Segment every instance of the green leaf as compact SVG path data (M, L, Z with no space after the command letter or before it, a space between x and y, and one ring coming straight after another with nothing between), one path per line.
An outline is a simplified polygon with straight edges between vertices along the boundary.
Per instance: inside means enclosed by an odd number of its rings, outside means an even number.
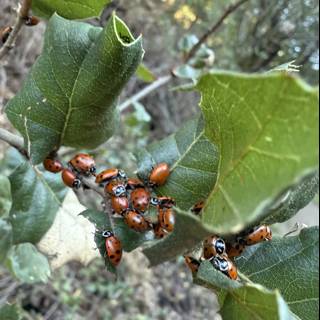
M288 320L299 319L291 313L287 305L277 290L272 292L267 290L262 287L255 285L249 285L231 291L225 296L224 303L221 308L220 313L223 319L234 320L246 320L250 319L269 320Z
M152 166L161 162L167 162L170 166L171 170L171 174L168 180L164 186L155 190L159 194L173 197L176 201L179 208L187 210L200 200L204 200L208 196L214 185L217 177L218 157L218 153L216 147L204 136L203 121L201 118L189 122L176 133L161 141L151 145L145 150L141 150L137 155L137 162L139 165L138 174L140 178L146 180L150 173Z
M34 0L32 5L32 9L36 15L46 18L48 18L56 12L59 15L68 19L82 19L92 17L99 17L104 7L109 4L112 0L76 0L78 1L70 0Z
M5 220L0 219L0 263L2 263L6 258L8 252L12 244L12 227L10 223Z
M147 83L151 83L155 81L156 80L156 76L154 75L150 69L143 64L140 64L136 72L136 76L141 80Z
M13 241L15 244L24 242L37 243L48 230L51 226L55 218L57 212L62 203L66 190L61 181L61 176L48 173L43 174L39 171L34 169L30 164L26 162L18 167L10 177L13 203L10 213L10 219L13 229Z
M117 218L113 220L113 228L111 225L110 219L106 213L97 211L95 210L89 209L81 213L81 215L88 219L92 223L96 226L97 233L95 237L95 241L101 255L105 259L108 270L115 273L115 269L110 263L106 257L105 243L105 239L101 235L102 231L113 231L116 236L118 237L121 242L124 251L130 252L141 246L145 242L150 240L153 238L153 234L149 232L145 233L139 233L132 230L124 223L123 219Z
M10 182L8 178L2 175L0 175L0 217L7 216L10 210L11 206L11 193Z
M20 314L20 310L16 305L12 305L6 304L0 308L0 319L3 320L18 320L22 319L21 312Z
M143 55L142 38L134 39L126 25L114 14L104 29L98 28L85 23L69 21L55 15L50 19L45 38L45 43L43 52L33 67L21 91L7 104L6 111L9 119L25 138L25 146L31 156L33 163L38 164L52 151L64 145L80 149L86 149L95 148L105 141L113 134L118 118L116 107L119 94L139 65Z
M47 282L51 272L49 264L47 258L39 252L37 250L35 246L29 243L24 243L13 247L10 251L8 255L8 261L7 259L8 266L14 276L23 282L31 284L39 282Z
M315 197L319 190L319 173L317 172L316 174L312 174L308 176L299 184L290 190L286 194L280 203L276 204L272 211L268 216L262 223L271 224L284 222L290 219L298 213L302 209L310 203Z
M263 285L269 289L275 289L279 290L293 312L304 320L317 319L319 307L319 227L312 227L314 228L303 229L298 236L282 238L276 238L273 240L251 248L246 251L243 257L238 258L236 262L239 269L247 278L256 283Z
M208 236L212 234L211 230L205 228L199 219L193 215L181 211L176 209L175 211L176 215L176 219L174 231L164 239L156 241L143 250L143 253L146 255L150 262L151 266L154 266L166 261L174 259L178 256L190 251L192 249L201 241Z
M203 111L206 123L205 132L209 140L217 144L220 154L219 175L218 180L209 197L203 213L203 221L214 227L218 234L234 234L244 229L247 225L264 219L270 211L270 207L283 192L292 186L300 182L304 176L316 170L318 163L318 141L319 115L317 91L298 80L292 77L282 74L260 75L248 75L219 72L203 76L196 87L202 94L201 107Z

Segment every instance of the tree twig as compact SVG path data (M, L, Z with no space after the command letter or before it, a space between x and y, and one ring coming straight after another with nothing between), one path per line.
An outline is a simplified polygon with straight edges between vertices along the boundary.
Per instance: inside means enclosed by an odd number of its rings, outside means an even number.
M26 19L27 18L32 4L32 0L22 0L21 6L19 12L18 12L16 21L10 34L7 40L4 44L0 49L0 60L5 57L8 53L14 46L17 37L22 27L25 23Z
M211 29L206 32L193 47L185 58L183 62L186 63L190 61L198 51L200 49L201 45L205 43L211 35L215 33L223 23L228 16L234 12L241 6L250 0L241 0L234 4L229 6L220 18L217 23L213 25ZM119 111L122 112L134 103L139 101L157 89L166 84L170 82L174 77L170 74L160 78L156 81L145 88L122 103L119 107Z
M160 78L139 92L122 103L119 107L119 111L122 112L127 108L134 103L139 101L160 87L163 86L168 83L172 78L171 74Z
M249 1L250 0L241 0L236 3L229 6L224 13L216 23L200 38L198 42L194 45L186 56L184 60L185 63L189 62L194 56L200 48L202 44L203 44L207 41L209 37L217 31L226 19L230 15L234 12L241 6L245 3Z
M23 138L15 135L8 131L4 129L0 128L0 140L2 140L18 150L19 152L28 158L28 154L24 147L24 142Z

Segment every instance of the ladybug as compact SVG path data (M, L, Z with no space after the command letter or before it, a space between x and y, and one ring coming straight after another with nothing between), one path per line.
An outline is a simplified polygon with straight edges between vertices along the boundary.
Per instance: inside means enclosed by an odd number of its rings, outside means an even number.
M133 190L137 188L142 188L144 187L144 183L140 180L136 178L129 178L127 182L127 189L129 189Z
M215 256L225 254L226 250L226 245L224 240L216 236L212 236L207 238L204 240L203 249L204 247L204 258L206 259L210 259Z
M143 232L147 231L150 227L149 223L148 222L143 216L138 213L134 211L130 211L126 213L124 217L124 222L132 229L138 232Z
M10 35L13 29L12 27L6 27L0 30L0 38L3 45L6 42Z
M246 247L244 244L237 242L233 244L229 243L226 244L226 252L229 258L232 258L240 256L244 251Z
M176 203L174 199L169 197L159 197L157 198L152 198L150 201L150 202L152 205L157 206L163 208L170 208L174 206L175 206Z
M162 228L160 224L158 223L159 224L155 224L153 225L153 229L155 237L155 238L159 239L163 239L164 237L168 235L168 232Z
M46 170L52 173L58 173L62 171L64 169L62 163L59 161L48 157L43 161L43 165Z
M170 168L168 164L164 162L156 165L152 170L149 177L149 184L151 187L160 186L164 185L168 178L170 174Z
M200 201L194 205L191 210L195 215L200 215L200 214L204 207L204 201Z
M28 16L30 17L26 17L25 20L25 24L26 26L30 26L30 27L38 25L40 22L39 18L38 18L34 16Z
M105 241L106 253L112 265L116 267L120 263L122 256L122 246L120 240L110 231L105 231L101 234L105 239Z
M71 187L69 188L74 188L79 189L81 185L81 182L77 177L74 172L73 172L69 169L63 169L62 174L62 179L66 186Z
M197 273L199 269L200 265L200 261L199 261L196 259L190 256L184 256L185 262L187 266L188 266L192 273Z
M151 196L149 191L147 189L143 188L138 188L134 190L133 190L130 195L130 200L133 208L137 211L143 213L148 209L150 201Z
M119 178L126 180L127 178L125 172L116 168L113 168L105 170L97 175L96 179L96 183L101 184L102 184L108 181Z
M106 193L112 196L119 197L124 197L126 194L126 187L124 183L118 180L112 180L106 184L104 189Z
M272 232L269 226L265 225L262 225L251 230L249 234L243 238L244 243L249 246L251 246L259 243L264 241L268 241L272 240Z
M78 154L72 159L71 159L69 163L72 168L77 172L81 174L87 174L85 175L95 174L96 170L95 162L93 158L89 155L80 153L82 154Z
M127 198L125 197L120 197L112 196L111 201L111 205L113 209L114 213L122 215L123 214L129 209L129 202Z
M171 232L174 230L175 220L175 215L172 209L166 208L159 208L158 215L159 225L160 223L161 228L167 231L167 232Z
M237 268L236 267L234 263L226 256L214 256L210 261L214 268L229 277L229 278L233 280L237 280L238 276Z

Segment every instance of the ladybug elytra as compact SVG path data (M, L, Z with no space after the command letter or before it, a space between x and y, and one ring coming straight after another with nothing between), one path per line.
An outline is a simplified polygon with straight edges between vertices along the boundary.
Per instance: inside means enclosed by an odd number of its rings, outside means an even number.
M120 240L110 231L105 231L101 234L105 239L105 241L106 253L112 265L116 267L120 263L122 256L122 246Z
M162 229L166 230L167 232L171 232L174 230L175 220L175 215L172 209L168 208L159 208L158 213L158 217L159 223Z
M144 186L143 182L140 180L136 178L129 178L127 182L127 188L133 190L137 188L143 188Z
M156 165L152 170L149 177L149 182L150 186L154 187L155 186L160 186L164 185L168 178L170 174L170 168L168 164L164 162Z
M52 173L58 173L62 171L63 170L63 166L61 162L55 159L52 159L48 157L43 161L43 165L46 170Z
M71 187L69 188L74 188L79 189L81 185L81 182L77 177L74 172L73 172L69 169L64 169L62 172L62 179L66 186Z
M199 261L196 259L190 256L184 256L185 262L187 266L188 266L192 273L197 273L199 269L200 265L200 261Z
M149 191L147 189L143 188L138 188L134 190L133 190L130 195L130 198L132 206L136 211L143 213L149 208L150 200L151 196Z
M168 235L168 232L162 228L160 224L159 223L154 225L153 224L153 229L155 237L155 238L159 239L163 239L164 237Z
M95 174L96 170L95 162L93 158L89 155L80 153L82 154L77 154L74 158L69 161L70 166L77 172L81 174L87 174L85 175Z
M125 197L120 197L112 196L111 201L111 205L113 209L114 213L120 214L121 215L125 213L129 208L129 202L127 198Z
M244 243L249 246L251 246L259 243L264 241L268 241L272 240L272 232L269 226L265 225L261 225L263 226L256 227L255 229L251 230L249 234L247 236L243 237Z
M138 213L134 211L128 211L124 216L124 222L132 229L138 232L144 232L151 228L148 222L143 216Z
M116 168L109 168L111 169L107 169L98 174L96 178L96 183L101 184L102 184L111 180L119 178L122 179L126 180L127 178L127 177L124 171Z

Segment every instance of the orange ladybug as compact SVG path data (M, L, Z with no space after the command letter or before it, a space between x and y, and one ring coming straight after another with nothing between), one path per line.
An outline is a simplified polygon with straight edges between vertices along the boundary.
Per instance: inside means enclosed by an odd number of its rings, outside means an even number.
M106 193L112 196L119 197L124 197L126 194L126 185L122 182L118 180L112 180L106 184L104 189Z
M105 241L106 253L112 265L116 267L120 263L122 256L122 246L120 240L110 231L105 231L101 234L105 239Z
M175 220L175 215L172 209L166 208L159 208L158 213L158 220L160 225L162 229L166 230L167 232L171 232L174 230Z
M143 213L148 209L150 203L150 199L151 197L150 193L147 189L143 188L138 188L134 190L133 190L130 195L130 200L133 208L137 211Z
M66 186L71 187L69 188L74 188L79 189L81 185L81 182L73 172L69 169L63 169L62 174L62 179Z
M153 229L155 237L155 238L160 239L162 239L168 235L168 232L162 228L160 224L158 223L159 224L155 224L153 225Z
M234 258L240 256L244 251L246 247L244 244L236 242L237 243L232 244L230 243L226 243L226 254L227 254L229 258Z
M124 171L116 168L109 168L111 169L107 169L98 174L96 178L96 183L101 184L102 184L111 180L119 178L122 179L126 180L127 178L127 177Z
M70 166L77 172L81 174L87 174L85 175L95 174L96 170L95 162L93 158L89 155L80 153L82 154L77 154L74 158L69 161Z
M0 30L0 38L3 45L7 40L11 33L13 29L12 27L6 27Z
M204 251L204 257L205 259L209 259L217 255L221 255L225 254L226 250L226 245L223 239L220 238L216 236L213 236L206 238L204 241L203 247Z
M121 215L125 213L129 208L129 202L127 198L125 197L120 197L112 196L111 201L111 205L113 209L114 213Z
M200 214L204 207L204 201L200 201L194 205L191 210L195 215L200 215Z
M43 162L43 165L46 170L52 173L58 173L62 171L63 170L63 166L61 162L57 160L47 157Z
M26 17L25 20L25 24L26 26L30 26L30 27L38 25L40 23L40 19L34 16L28 16L30 17Z
M268 241L272 240L272 232L269 226L265 225L261 225L263 226L255 227L257 228L251 230L249 234L243 238L244 242L246 245L251 246L259 243L264 241Z
M160 197L156 198L152 198L150 203L155 206L157 206L163 208L170 208L174 206L175 206L176 203L174 199L169 197Z
M219 271L223 273L231 279L233 280L237 280L238 276L238 272L236 267L234 263L226 256L214 256L210 261L214 268Z
M199 269L200 265L200 261L199 261L196 259L190 256L184 256L185 262L188 267L191 271L193 273L197 273Z
M156 165L152 170L149 177L149 182L150 186L154 187L156 186L160 186L164 185L168 178L170 174L170 168L168 164L164 162Z
M143 216L138 213L134 211L128 211L124 216L124 222L132 229L138 232L144 232L151 228L148 222Z
M140 180L136 178L129 178L127 182L127 189L129 189L133 190L137 188L144 188L144 183Z

